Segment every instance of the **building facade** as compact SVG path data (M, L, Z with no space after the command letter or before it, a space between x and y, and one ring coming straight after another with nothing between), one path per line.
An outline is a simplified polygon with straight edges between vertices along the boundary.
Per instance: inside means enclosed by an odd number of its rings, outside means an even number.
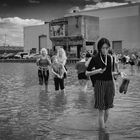
M47 48L45 49L50 50L52 47L52 43L50 39L49 38L49 24L47 23L42 25L30 26L24 27L24 51L30 53L39 53L42 47L43 48Z
M88 48L92 52L95 47L95 41L98 39L99 35L99 18L97 17L81 15L77 15L75 16L71 15L71 16L64 17L59 19L52 20L50 23L50 39L52 42L53 49L54 51L58 49L56 48L62 47L66 50L68 57L75 57L80 58L81 52L85 51Z
M138 3L135 4L130 4L119 6L106 8L102 8L94 10L82 11L65 15L66 17L69 16L83 15L94 16L99 17L99 38L104 37L108 38L111 41L112 47L116 53L121 53L123 49L134 49L139 50L140 48L140 4Z

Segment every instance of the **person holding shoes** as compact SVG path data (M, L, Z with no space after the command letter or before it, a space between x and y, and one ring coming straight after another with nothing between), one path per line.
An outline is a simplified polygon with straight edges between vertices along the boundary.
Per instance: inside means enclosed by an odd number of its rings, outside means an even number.
M114 81L112 73L112 60L110 55L108 55L108 51L110 47L110 43L108 39L104 38L101 38L98 42L97 46L98 52L91 60L87 68L86 75L91 77L91 82L93 76L94 86L94 92L95 102L94 107L99 110L98 111L99 115L98 114L99 128L101 129L105 129L105 126L108 119L109 113L110 108L113 108L113 104L115 92L115 88Z

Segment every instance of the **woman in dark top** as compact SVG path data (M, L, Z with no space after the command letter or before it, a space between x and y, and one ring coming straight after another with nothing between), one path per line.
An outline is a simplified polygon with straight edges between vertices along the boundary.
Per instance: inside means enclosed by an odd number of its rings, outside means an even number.
M100 39L97 45L98 52L91 60L87 68L86 74L91 77L91 82L93 78L93 82L95 81L94 89L95 95L94 93L95 99L95 105L94 107L99 110L99 126L102 130L103 129L105 128L105 124L108 118L109 113L109 109L113 107L113 103L115 92L115 87L113 78L112 73L112 60L110 55L108 55L108 50L110 47L110 43L108 39L104 38L103 38L101 39Z
M37 60L36 64L37 62L38 70L39 84L39 85L43 85L44 82L45 85L45 91L48 92L48 86L49 72L49 66L51 65L51 61L49 57L48 52L45 48L42 48L41 51L41 57Z

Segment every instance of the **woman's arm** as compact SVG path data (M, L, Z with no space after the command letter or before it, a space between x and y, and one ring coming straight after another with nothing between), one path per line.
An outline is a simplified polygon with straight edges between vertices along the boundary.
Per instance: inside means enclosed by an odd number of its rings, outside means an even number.
M62 63L64 66L66 63L66 59L64 59Z
M107 68L101 69L103 68L101 68L97 69L95 71L95 69L91 71L86 71L86 75L89 76L91 76L97 74L102 74L106 69Z
M100 74L104 72L106 69L107 68L101 69L103 68L95 69L95 61L96 61L94 57L92 57L89 63L86 71L86 75L89 76L97 74L101 73Z
M62 65L62 67L64 71L64 73L68 74L67 73L67 71L64 65Z
M115 63L115 65L117 73L120 73L119 68L119 67L118 63Z
M52 73L59 78L62 77L60 75L55 72L54 71L52 67Z
M39 63L40 59L41 58L37 59L36 64L38 67L39 65Z
M87 68L92 58L91 56L85 63L85 65Z
M51 64L51 60L49 56L47 56L47 59L50 66Z

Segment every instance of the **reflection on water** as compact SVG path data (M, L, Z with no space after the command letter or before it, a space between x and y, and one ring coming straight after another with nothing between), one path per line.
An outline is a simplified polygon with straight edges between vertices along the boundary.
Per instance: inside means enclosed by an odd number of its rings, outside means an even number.
M99 131L98 134L98 139L101 140L109 140L109 132L103 131Z
M128 91L126 95L122 94L116 93L115 100L115 107L111 110L109 120L107 125L109 132L102 131L98 131L97 120L97 111L93 108L94 102L94 96L90 81L87 93L81 92L78 87L78 83L76 74L74 70L74 65L68 66L68 76L65 82L66 86L66 90L65 94L55 94L53 82L52 77L50 77L49 85L49 89L51 92L47 94L44 89L40 90L38 85L37 68L34 64L20 64L1 63L0 72L0 133L0 139L5 140L34 140L43 139L51 140L55 139L60 140L102 140L113 140L117 139L122 140L128 139L134 140L140 139L140 120L139 122L140 114L140 90L139 86L140 82L140 74L128 77L130 78L130 83ZM118 80L117 85L117 90L121 80ZM126 68L126 72L128 72Z

